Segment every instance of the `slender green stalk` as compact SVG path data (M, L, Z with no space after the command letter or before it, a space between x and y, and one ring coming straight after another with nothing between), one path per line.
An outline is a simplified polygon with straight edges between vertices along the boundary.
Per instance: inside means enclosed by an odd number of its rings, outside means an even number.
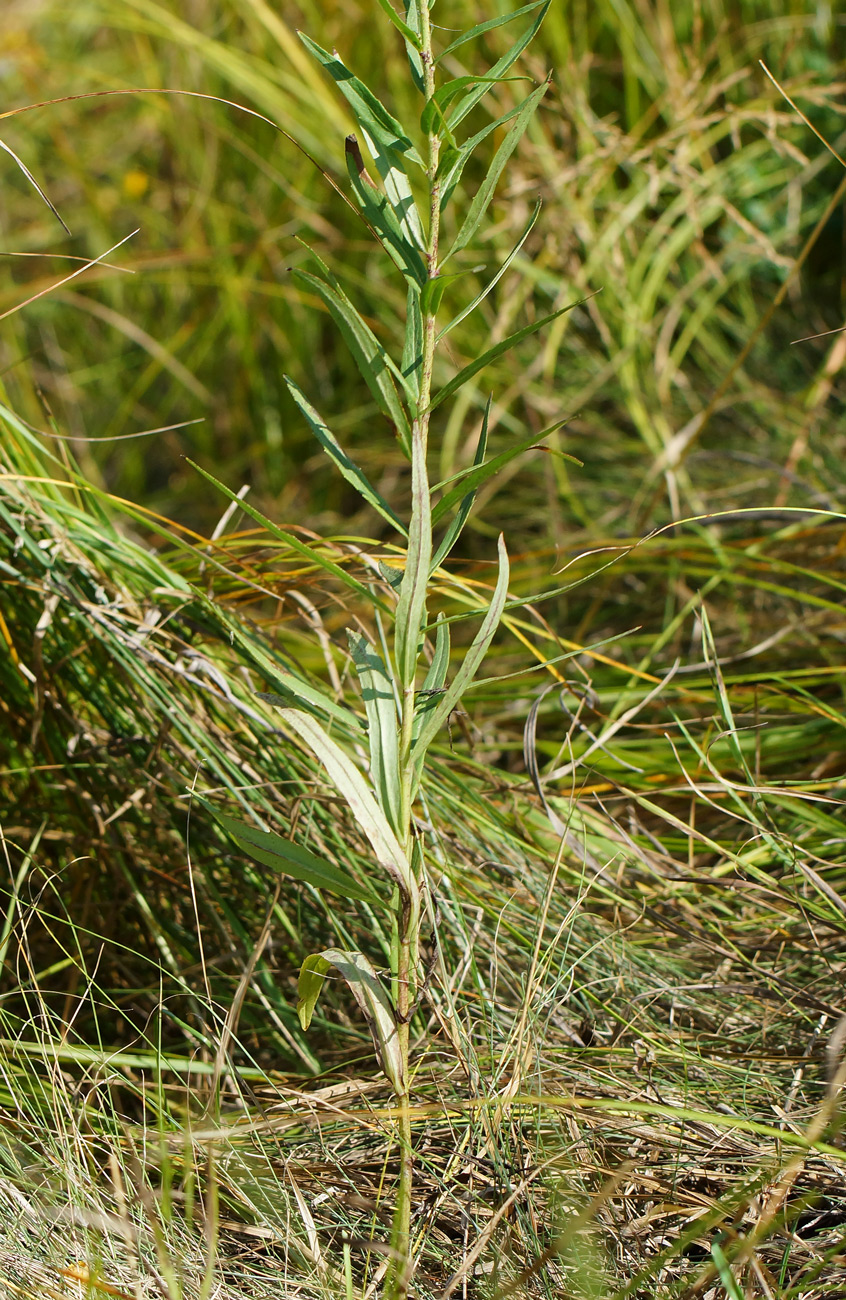
M416 922L412 933L410 908L403 905L399 923L396 1010L397 1034L402 1067L403 1092L398 1096L400 1167L391 1238L392 1253L385 1293L389 1300L403 1300L407 1294L412 1271L410 1225L414 1170L409 1088L409 1024L419 962L419 934ZM413 509L427 534L422 551L428 569L432 548L430 489L426 467L429 434L431 389L437 334L436 311L428 302L423 311L423 346L418 410L412 424ZM404 682L399 753L401 794L401 829L408 861L413 862L412 794L413 782L412 742L416 700L416 680ZM437 175L441 139L434 129L429 133L427 174L429 217L426 264L429 283L437 278L440 225L440 188ZM432 44L429 0L422 0L420 10L425 101L428 105L435 95L435 68Z

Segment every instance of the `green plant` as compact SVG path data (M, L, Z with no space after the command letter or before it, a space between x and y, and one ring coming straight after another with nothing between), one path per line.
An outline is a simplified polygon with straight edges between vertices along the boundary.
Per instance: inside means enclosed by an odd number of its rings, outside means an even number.
M291 379L287 387L325 453L365 501L404 539L401 566L381 564L374 580L366 585L320 553L283 531L248 504L246 512L366 601L379 632L378 644L355 629L348 632L349 650L364 704L369 757L367 776L326 725L327 719L353 737L360 731L356 716L334 697L289 677L279 703L283 720L322 765L370 844L375 868L363 886L330 862L265 829L219 815L224 826L252 856L297 878L388 912L390 925L390 994L367 955L331 948L306 958L299 979L299 1014L306 1029L328 972L334 968L347 982L370 1027L380 1065L396 1094L400 1163L386 1295L402 1298L410 1283L410 1217L413 1171L410 1095L409 1031L422 985L420 929L426 891L424 844L413 813L425 771L427 752L472 683L499 625L508 596L509 564L503 536L498 540L498 577L480 625L451 680L449 623L442 615L431 623L429 601L434 576L454 548L473 506L475 493L502 465L537 442L537 434L486 462L486 413L473 466L440 485L430 484L427 453L433 412L495 359L569 308L560 308L497 342L439 386L435 375L439 351L451 330L485 299L526 241L539 215L537 204L512 254L481 291L439 329L438 314L448 283L458 275L443 268L475 240L501 176L549 85L547 80L481 130L462 139L458 128L491 87L502 82L543 21L550 0L535 0L509 16L480 23L435 55L429 0L410 0L401 19L387 0L378 1L405 44L411 76L422 103L419 125L402 125L340 59L303 35L304 44L335 81L348 102L380 180L370 178L357 136L346 136L345 154L352 195L369 230L405 280L407 309L401 355L392 357L325 263L315 253L292 273L298 286L321 302L340 330L368 387L410 463L411 504L407 524L348 456L313 405ZM484 76L441 77L444 57L475 37L521 16L529 22L511 47ZM498 127L506 130L447 252L442 249L442 222L473 153Z

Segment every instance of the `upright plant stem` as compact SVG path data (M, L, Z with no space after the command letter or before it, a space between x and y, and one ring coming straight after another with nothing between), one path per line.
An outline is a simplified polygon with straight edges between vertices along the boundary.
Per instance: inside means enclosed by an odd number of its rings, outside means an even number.
M418 967L418 932L408 907L402 905L398 928L397 977L397 1034L402 1063L403 1090L397 1097L399 1116L400 1169L391 1238L392 1254L385 1290L386 1300L406 1300L411 1276L411 1209L414 1172L409 1089L409 1021ZM436 340L436 310L424 296L422 361L418 410L412 426L412 451L414 464L418 467L413 485L413 511L418 513L418 522L428 531L427 544L423 549L427 565L431 550L431 529L428 476L425 469L430 419L429 411ZM412 743L416 682L406 682L403 689L400 746L402 831L409 862L415 861L412 824ZM440 188L437 176L440 140L436 133L429 134L427 176L429 207L429 222L426 257L429 281L437 279L440 223ZM429 0L421 0L420 11L425 97L427 104L435 93L435 68L432 48Z

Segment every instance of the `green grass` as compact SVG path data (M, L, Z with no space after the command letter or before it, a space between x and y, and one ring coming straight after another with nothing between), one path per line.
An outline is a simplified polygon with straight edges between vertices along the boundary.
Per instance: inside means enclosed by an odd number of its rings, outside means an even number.
M826 1101L844 1003L844 751L842 522L784 510L843 508L842 335L790 346L842 322L840 208L793 271L841 179L839 168L757 68L760 57L841 153L837 34L809 5L785 16L746 2L687 15L627 6L556 6L521 70L556 81L498 192L490 235L444 300L448 320L510 251L540 194L545 206L526 246L478 314L459 325L437 377L443 383L484 346L562 304L596 293L438 413L436 480L468 463L489 391L493 453L569 415L555 442L585 466L529 451L480 493L479 511L431 603L456 616L490 593L495 533L504 529L512 557L511 596L537 599L508 613L478 683L437 744L422 806L440 915L429 1000L414 1023L419 1055L414 1082L419 1295L678 1296L731 1293L726 1268L748 1296L836 1297L844 1291L843 1141ZM382 1265L397 1175L391 1102L351 999L333 985L306 1038L295 1013L297 970L314 946L363 947L387 967L390 938L379 921L249 863L189 795L212 790L366 879L366 848L316 765L257 694L289 667L351 695L343 629L368 610L290 548L237 513L208 541L226 504L181 458L186 453L272 517L362 579L362 554L392 558L386 527L319 463L280 376L291 373L391 503L405 500L405 464L327 321L285 272L316 242L388 346L398 337L405 304L354 216L283 136L215 103L140 96L59 105L2 121L0 135L26 161L75 233L69 242L7 158L3 248L51 258L5 259L4 311L68 271L55 252L96 257L140 223L143 232L117 255L135 276L90 272L4 321L0 504L3 911L0 1001L0 1274L11 1295L68 1295L77 1260L124 1294L346 1296L344 1233L353 1294L363 1296ZM168 6L112 3L9 11L7 106L91 90L174 85L237 100L275 119L342 182L344 112L287 38L296 24L343 53L404 118L411 103L404 64L368 8L330 7L267 26L258 5L196 6L181 29ZM146 440L86 442L202 416L204 423ZM735 514L646 536L672 519L722 510ZM505 49L502 30L471 51L480 61ZM791 274L784 302L733 368ZM528 89L517 82L491 96L501 111ZM36 437L22 420L73 441ZM445 25L473 21L457 4Z

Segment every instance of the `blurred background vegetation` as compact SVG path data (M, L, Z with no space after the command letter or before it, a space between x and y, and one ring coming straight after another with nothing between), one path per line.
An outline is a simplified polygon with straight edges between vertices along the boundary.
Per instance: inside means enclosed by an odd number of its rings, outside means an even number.
M844 224L839 203L775 316L720 395L704 429L690 434L785 279L841 178L840 167L766 77L762 59L836 150L843 142L843 87L836 61L843 20L823 4L722 3L631 3L555 4L521 71L530 77L555 76L525 146L504 176L497 215L481 247L466 251L444 310L459 306L512 248L537 195L545 205L532 239L485 305L452 336L460 357L557 304L596 294L493 375L495 450L520 434L569 416L559 442L586 462L576 475L549 458L527 457L499 487L490 517L518 547L560 541L575 529L630 536L685 513L766 504L826 505L842 500L843 418L839 335L790 346L842 323ZM400 50L361 0L311 11L259 0L196 0L175 6L148 0L98 0L65 7L39 0L3 8L3 100L8 107L74 95L161 87L220 96L271 117L293 140L243 112L209 101L144 93L55 104L3 122L4 139L36 173L74 234L68 238L8 158L4 167L2 308L73 269L65 257L95 257L138 228L109 266L89 273L7 320L0 356L4 383L18 413L41 428L54 419L88 474L120 495L193 523L213 523L217 507L181 459L186 452L253 488L257 504L323 524L355 527L345 487L323 469L280 378L288 371L388 485L401 469L389 436L328 321L285 274L304 255L297 238L315 242L388 337L402 317L405 302L362 226L302 150L344 185L345 109L296 39L295 28L315 29L395 103L400 120L415 112ZM471 390L441 422L444 478L468 456L487 392ZM447 60L456 75L505 49L510 29L499 29ZM134 443L87 442L194 418L202 423ZM474 5L458 2L448 16L457 29L473 21ZM492 96L503 106L524 92L519 81Z
M758 1224L768 1174L825 1098L827 1037L843 1009L846 558L841 522L789 510L845 510L844 164L844 14L821 0L558 0L516 71L553 84L501 183L490 224L445 295L444 320L458 312L510 253L539 196L544 208L528 242L483 305L451 334L441 380L494 340L565 303L581 302L438 410L433 449L444 479L471 461L489 394L493 453L566 417L566 424L486 487L442 600L453 613L489 578L494 534L506 532L516 594L546 598L505 627L483 683L441 747L426 795L444 912L444 961L463 1000L461 1053L432 1033L419 1090L434 1105L457 1058L456 1101L506 1088L561 816L569 830L529 1023L537 1050L524 1082L537 1094L579 1093L584 1114L545 1111L492 1132L472 1113L430 1124L420 1176L435 1207L421 1294L437 1294L530 1158L567 1151L567 1197L541 1177L503 1226L502 1249L517 1273L550 1246L557 1214L580 1210L625 1158L639 1170L604 1220L608 1276L578 1294L615 1294L644 1269L642 1295L671 1295L707 1261L710 1227ZM296 39L297 27L339 52L404 121L417 115L400 46L369 0L167 0L7 0L0 13L1 139L31 170L73 233L68 237L6 153L0 219L0 576L3 751L0 790L7 859L0 1028L3 1177L46 1202L124 1211L100 1177L110 1151L139 1195L138 1237L161 1273L163 1245L202 1274L206 1239L171 1211L207 1184L206 1153L175 1155L226 1038L231 1107L263 1117L321 1071L361 1096L372 1086L367 1037L338 993L305 1040L292 1007L298 962L334 930L347 946L383 942L366 918L343 917L304 887L277 888L201 817L186 818L185 788L196 780L315 842L354 871L363 848L256 694L284 662L343 683L343 628L357 617L329 582L235 513L210 543L226 504L184 461L192 457L282 525L319 533L344 564L385 530L326 466L281 380L290 373L389 500L404 500L406 465L327 316L289 278L308 241L322 253L386 343L399 338L406 294L327 175L344 190L345 107ZM319 1242L371 1231L387 1148L351 1121L329 1149L295 1110L287 1138L262 1128L249 1170L234 1145L217 1170L224 1216L297 1244L299 1276L329 1286ZM781 1217L746 1280L752 1295L842 1296L842 1161L834 1146L809 1160ZM314 1211L322 1237L279 1168L296 1139L305 1155L296 1176L311 1198L335 1177L351 1194ZM514 36L500 27L444 61L451 76L489 67ZM441 44L482 16L476 0L440 0ZM633 1097L640 1106L691 1105L699 1119L686 1126L608 1109ZM486 1190L471 1205L456 1199L456 1131ZM520 80L483 99L469 125L480 128L527 91ZM163 1145L139 1166L127 1152L156 1125ZM543 679L526 668L568 651L578 658ZM98 1247L128 1287L133 1268L98 1236ZM270 1295L280 1279L274 1244L259 1261ZM136 231L102 266L57 282ZM530 1279L539 1294L561 1294L552 1271ZM62 1245L44 1232L37 1249L56 1263ZM242 1294L240 1273L223 1270L224 1295ZM675 519L730 512L649 536ZM165 1206L153 1232L147 1186ZM515 0L494 0L484 14L512 12Z

